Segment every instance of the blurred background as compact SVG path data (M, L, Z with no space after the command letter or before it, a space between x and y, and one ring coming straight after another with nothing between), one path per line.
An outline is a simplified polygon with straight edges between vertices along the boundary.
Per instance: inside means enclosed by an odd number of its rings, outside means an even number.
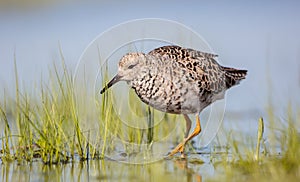
M30 90L35 89L41 79L46 80L49 75L49 67L53 67L53 62L60 62L60 47L64 56L68 67L74 70L82 53L91 41L101 33L113 26L133 19L150 18L161 18L176 21L189 27L202 36L219 56L220 62L224 65L250 70L247 79L243 81L239 87L231 89L227 95L226 112L238 114L244 117L257 119L261 115L265 114L266 108L271 102L279 117L285 117L288 103L299 108L300 74L300 1L293 0L285 1L205 1L128 1L124 0L110 1L69 1L65 0L47 1L39 1L35 0L23 1L19 0L7 1L0 0L0 90L1 98L14 90L14 59L16 59L20 80L21 87Z

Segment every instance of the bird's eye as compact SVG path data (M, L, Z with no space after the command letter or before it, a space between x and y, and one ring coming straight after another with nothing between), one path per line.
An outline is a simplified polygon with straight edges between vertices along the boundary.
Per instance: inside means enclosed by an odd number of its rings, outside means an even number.
M134 65L130 65L129 64L128 69L132 69L133 67L137 65L138 64L132 64Z

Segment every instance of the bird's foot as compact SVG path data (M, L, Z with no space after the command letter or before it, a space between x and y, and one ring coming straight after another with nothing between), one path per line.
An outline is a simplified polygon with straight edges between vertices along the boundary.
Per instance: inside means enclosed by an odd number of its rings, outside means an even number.
M181 143L176 146L178 147L176 147L170 152L168 156L170 157L179 152L181 153L181 158L185 158L184 151L185 142L181 142Z

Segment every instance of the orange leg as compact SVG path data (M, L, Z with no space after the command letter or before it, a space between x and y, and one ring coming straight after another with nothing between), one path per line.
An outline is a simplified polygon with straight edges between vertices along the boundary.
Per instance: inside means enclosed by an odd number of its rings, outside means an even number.
M201 127L199 115L197 113L196 118L196 126L192 134L191 134L187 137L179 144L170 152L169 156L172 156L177 153L180 152L182 155L183 157L184 148L185 144L194 137L198 135L201 131Z

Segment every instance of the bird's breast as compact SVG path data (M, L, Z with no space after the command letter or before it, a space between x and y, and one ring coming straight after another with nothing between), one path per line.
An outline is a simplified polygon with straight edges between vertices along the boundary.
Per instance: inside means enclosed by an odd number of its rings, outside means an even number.
M188 82L181 77L175 76L168 74L155 74L153 75L149 74L145 74L144 76L138 77L130 82L130 86L134 89L139 98L145 103L153 107L158 110L165 112L179 114L187 114L200 112L203 109L202 104L199 99L198 91L196 88L194 83Z

